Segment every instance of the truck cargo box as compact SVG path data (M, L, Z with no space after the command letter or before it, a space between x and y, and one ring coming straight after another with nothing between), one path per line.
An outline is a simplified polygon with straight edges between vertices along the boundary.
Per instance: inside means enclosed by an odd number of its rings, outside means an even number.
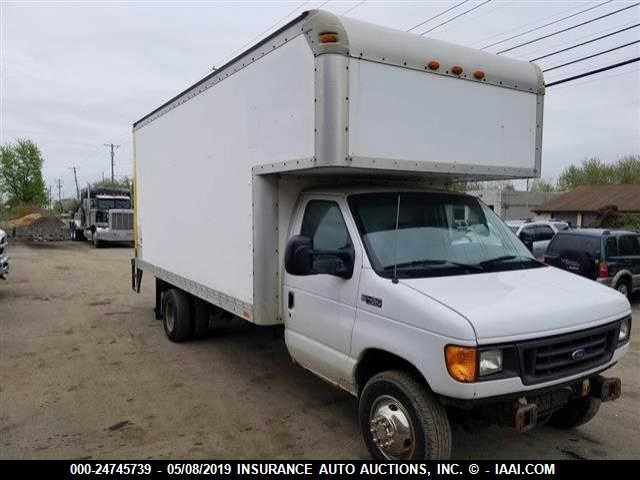
M544 83L538 66L318 11L310 10L135 123L133 127L136 223L136 264L153 275L258 324L281 323L279 291L282 248L291 210L301 189L325 181L371 181L412 179L441 182L470 179L479 180L536 177L540 172Z

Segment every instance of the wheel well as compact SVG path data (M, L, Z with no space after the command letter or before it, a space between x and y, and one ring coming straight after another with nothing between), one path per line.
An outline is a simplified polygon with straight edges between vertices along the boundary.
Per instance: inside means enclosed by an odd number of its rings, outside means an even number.
M370 378L380 372L390 370L401 370L410 374L421 383L428 388L428 383L418 369L408 361L396 355L386 351L378 349L369 349L364 354L358 363L356 370L355 378L358 394L360 393Z

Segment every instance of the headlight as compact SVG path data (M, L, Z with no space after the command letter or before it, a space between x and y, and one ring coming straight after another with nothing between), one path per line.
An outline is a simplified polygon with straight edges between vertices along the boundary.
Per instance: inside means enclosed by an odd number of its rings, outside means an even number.
M481 351L479 355L479 375L484 376L496 373L502 371L503 367L503 354L502 350L495 349L497 350L491 350Z
M628 318L622 320L620 327L618 339L618 342L621 342L625 341L629 338L630 326L630 321Z

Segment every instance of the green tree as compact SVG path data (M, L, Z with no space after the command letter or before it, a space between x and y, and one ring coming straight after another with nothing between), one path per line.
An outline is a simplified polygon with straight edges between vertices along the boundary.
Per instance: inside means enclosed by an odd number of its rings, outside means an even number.
M112 181L109 179L98 181L93 184L94 187L119 188L131 189L131 182L129 178L125 176L120 179L121 180L115 179Z
M530 191L535 192L554 192L556 189L554 185L549 181L542 179L534 179L531 184Z
M625 184L636 183L640 183L640 156L636 155L628 155L621 158L615 163L611 164L607 164L598 158L592 158L584 160L580 166L572 165L564 169L558 180L558 188L561 190L570 190L582 185Z
M42 174L43 159L40 151L35 143L27 139L18 139L14 144L8 143L0 147L0 180L7 197L7 203L12 207L21 204L33 204L42 205L46 203L45 185Z
M619 160L615 166L615 171L616 183L625 184L633 184L640 183L640 155L626 155Z

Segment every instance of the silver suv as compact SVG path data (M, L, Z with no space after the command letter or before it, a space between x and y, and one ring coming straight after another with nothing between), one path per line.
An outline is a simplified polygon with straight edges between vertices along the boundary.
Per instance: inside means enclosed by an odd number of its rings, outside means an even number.
M557 232L569 229L569 223L554 220L548 221L510 220L506 222L510 229L523 241L527 240L533 243L533 247L532 252L536 258L541 259L545 253L551 240Z

